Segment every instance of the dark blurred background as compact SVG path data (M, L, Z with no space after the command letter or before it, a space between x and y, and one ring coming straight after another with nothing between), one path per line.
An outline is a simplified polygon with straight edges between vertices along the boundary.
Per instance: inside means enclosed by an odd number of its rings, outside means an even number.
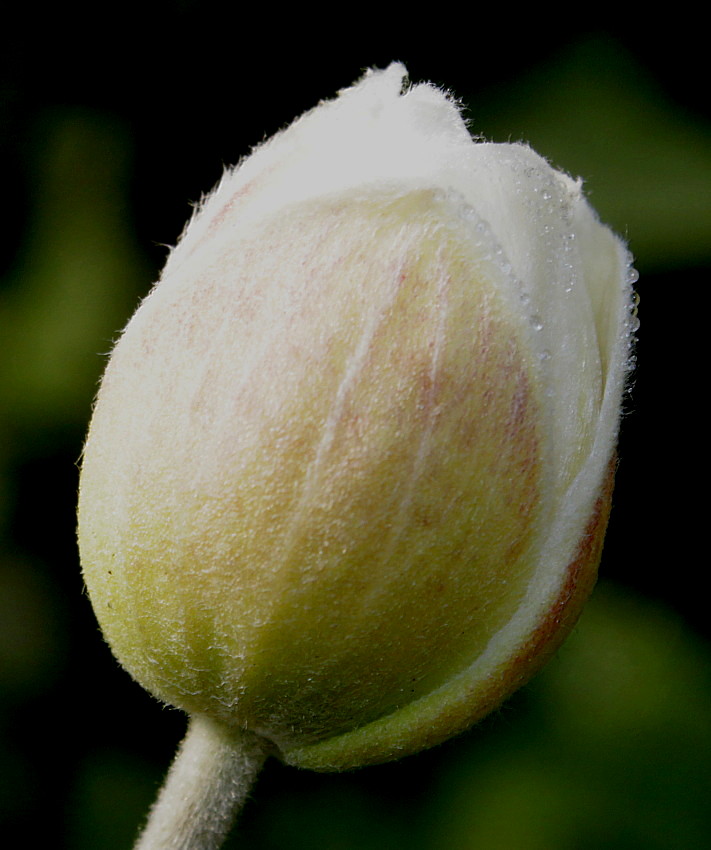
M605 221L630 240L640 274L638 366L623 425L616 499L598 589L573 636L541 675L480 727L432 751L392 764L341 775L317 775L268 763L229 845L257 850L598 850L694 850L708 847L711 833L711 634L701 546L707 501L701 450L707 440L700 361L706 340L704 299L711 263L711 124L705 31L685 18L615 25L549 20L540 11L473 10L472 22L426 20L399 8L395 24L381 21L383 7L314 13L302 7L249 9L210 2L143 2L80 11L66 4L47 14L28 8L23 21L5 22L0 63L0 167L5 211L0 253L0 835L21 835L25 847L128 849L185 727L181 714L160 707L121 671L104 645L82 586L73 532L79 456L96 386L113 339L155 279L194 202L252 146L371 67L402 59L415 82L428 79L453 90L466 102L474 130L496 141L527 140L557 166L585 178L589 197Z

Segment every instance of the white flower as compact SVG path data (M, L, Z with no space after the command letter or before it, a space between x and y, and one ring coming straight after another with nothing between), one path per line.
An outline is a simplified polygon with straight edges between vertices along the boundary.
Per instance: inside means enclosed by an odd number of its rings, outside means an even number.
M629 260L625 245L600 223L575 182L523 145L473 142L455 103L429 84L403 90L404 67L395 64L323 103L256 150L224 179L191 220L154 290L138 309L113 353L97 400L82 469L79 535L86 583L100 623L118 658L143 685L170 704L252 730L272 740L288 762L334 770L397 756L444 739L480 718L532 674L568 631L593 583L608 512L621 401L628 360L630 312Z

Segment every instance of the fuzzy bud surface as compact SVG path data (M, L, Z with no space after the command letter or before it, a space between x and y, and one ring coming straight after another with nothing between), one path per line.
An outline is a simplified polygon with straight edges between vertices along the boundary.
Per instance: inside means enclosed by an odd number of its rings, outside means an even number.
M630 261L624 244L599 222L576 183L524 145L473 141L453 100L429 84L403 88L404 68L396 63L316 107L228 172L188 225L156 286L140 306L113 351L100 389L84 453L80 490L79 539L85 582L101 627L118 660L147 690L174 706L255 732L271 740L286 762L319 769L341 769L394 758L441 741L481 718L530 676L565 637L593 585L609 508L616 441L630 345Z

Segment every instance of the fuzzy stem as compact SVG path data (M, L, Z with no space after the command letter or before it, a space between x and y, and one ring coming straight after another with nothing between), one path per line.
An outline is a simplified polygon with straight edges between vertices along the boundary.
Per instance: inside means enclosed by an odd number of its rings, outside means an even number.
M190 719L188 730L168 774L160 794L150 812L147 824L133 850L217 850L222 844L246 798L250 788L266 757L263 742L253 734L232 729L201 716L195 716Z

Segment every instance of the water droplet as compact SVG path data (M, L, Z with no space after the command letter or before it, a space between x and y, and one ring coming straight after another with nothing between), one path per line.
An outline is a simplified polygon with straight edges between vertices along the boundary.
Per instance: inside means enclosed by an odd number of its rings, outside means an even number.
M530 318L534 330L538 331L542 330L543 326L543 322L539 316L534 314Z

